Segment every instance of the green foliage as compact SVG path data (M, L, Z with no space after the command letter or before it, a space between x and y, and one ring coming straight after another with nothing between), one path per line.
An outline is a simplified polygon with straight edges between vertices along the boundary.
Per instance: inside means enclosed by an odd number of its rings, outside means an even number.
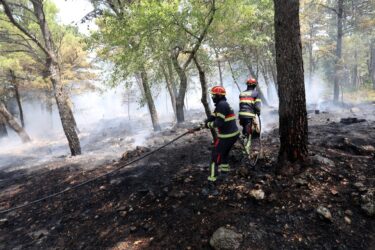
M19 83L23 84L26 88L51 88L45 64L46 60L45 54L28 38L12 24L8 20L2 9L0 12L0 52L0 65L1 69L0 74L2 80L6 82L7 75L10 68L14 71L16 76L22 79ZM92 79L96 76L89 71L92 67L88 60L88 54L85 48L86 46L84 37L78 31L75 27L59 24L57 20L58 9L52 1L44 1L44 10L49 28L52 34L55 50L58 56L62 77L64 83L70 83ZM17 21L40 41L43 41L41 30L32 12L25 8L33 9L31 1L21 0L8 1L10 3L23 4L23 8L12 5L12 10L17 16Z
M183 20L182 16L186 15L184 12L179 15L177 1L162 2L156 1L146 1L131 5L123 12L121 16L114 15L107 11L97 22L100 30L92 34L92 47L97 47L96 52L98 56L109 61L114 64L114 71L112 77L112 84L117 84L125 79L138 73L145 67L151 74L158 75L157 70L159 62L168 58L169 51L175 46L184 47L188 37L174 24Z
M173 49L178 47L183 51L191 50L207 21L208 11L211 5L209 1L176 1L143 1L135 2L115 11L108 6L101 17L96 21L100 29L91 35L91 47L96 49L97 55L103 59L108 60L113 64L113 73L111 77L110 85L116 85L138 73L142 68L146 68L151 78L153 83L163 83L163 77L159 66L165 65ZM216 1L217 10L212 24L201 48L198 52L199 59L204 69L208 72L212 72L216 64L213 49L218 50L221 57L244 64L258 64L260 60L272 60L273 40L273 4L271 0L253 1L245 1L230 0L226 1ZM178 60L184 63L189 54L180 53ZM190 65L189 69L190 75L195 69L195 65ZM97 6L99 1L93 1Z
M322 72L326 80L333 83L335 61L336 57L337 23L337 15L336 11L337 5L337 0L333 1L325 0L303 0L301 3L301 30L304 50L305 70L309 68L309 61L308 48L312 45L313 53L313 62L317 71ZM375 36L374 29L375 21L374 17L375 5L375 1L359 0L354 2L352 1L344 0L343 33L342 60L339 62L341 69L339 73L342 85L352 85L354 74L354 66L358 69L359 78L362 83L369 82L369 71L368 67L370 42Z

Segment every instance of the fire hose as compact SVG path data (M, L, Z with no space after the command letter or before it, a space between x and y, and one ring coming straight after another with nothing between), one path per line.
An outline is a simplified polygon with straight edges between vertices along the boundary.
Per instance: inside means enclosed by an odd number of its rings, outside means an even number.
M4 214L9 212L27 207L41 202L61 195L68 192L76 189L99 179L117 172L125 167L130 165L143 159L159 151L183 137L187 135L195 132L200 130L204 128L203 124L191 129L176 137L170 141L155 149L137 158L119 166L116 168L108 172L95 177L89 179L83 182L66 188L58 192L53 193L32 201L26 203L22 205L12 207L4 210L0 210L0 214Z

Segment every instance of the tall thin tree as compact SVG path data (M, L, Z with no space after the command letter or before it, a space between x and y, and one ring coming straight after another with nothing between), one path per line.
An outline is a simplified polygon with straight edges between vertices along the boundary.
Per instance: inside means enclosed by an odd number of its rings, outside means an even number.
M0 139L4 137L7 137L8 135L7 129L6 128L6 124L5 117L2 117L4 116L0 114Z
M14 71L13 70L9 70L9 73L11 78L11 82L13 86L17 103L19 111L19 116L21 123L21 124L24 129L25 125L24 120L23 110L21 102L21 99L19 91L19 86L17 80L17 78Z
M343 30L343 10L344 0L338 0L337 3L337 12L336 10L337 18L337 32L336 51L335 64L334 85L334 102L338 102L340 93L340 73L342 66L341 67L342 50Z
M45 55L45 67L51 81L63 129L69 144L71 155L77 155L81 154L80 142L75 127L75 120L71 109L68 103L68 96L62 83L60 69L56 49L53 42L53 38L48 24L44 10L44 0L33 0L31 1L32 10L25 4L19 4L11 6L7 0L0 0L0 3L3 7L3 11L13 25L26 37L35 44L38 49ZM23 25L21 21L23 17L17 15L12 6L26 10L33 13L36 22L39 27L41 38L36 37L27 27Z
M142 68L142 70L140 74L141 76L141 82L144 92L144 96L146 100L147 104L150 114L153 126L154 131L160 131L161 129L159 122L158 116L154 102L152 95L151 90L148 79L147 73L145 68Z
M30 137L23 128L17 121L13 116L7 109L4 103L2 102L0 102L0 119L4 120L7 124L10 127L19 135L22 141L22 142L26 143L31 141L31 139Z
M195 55L199 49L208 32L208 30L213 21L216 10L215 4L215 0L211 0L211 7L209 12L208 19L199 35L200 36L194 36L197 40L191 50L192 51L188 51L189 55L187 59L185 60L183 64L180 64L178 59L181 54L187 53L188 52L183 50L177 45L171 52L171 60L172 58L174 68L180 80L180 85L178 93L176 97L176 110L177 122L181 123L185 121L184 113L185 99L187 88L187 77L186 72L188 67L192 61ZM190 34L192 32L187 32Z

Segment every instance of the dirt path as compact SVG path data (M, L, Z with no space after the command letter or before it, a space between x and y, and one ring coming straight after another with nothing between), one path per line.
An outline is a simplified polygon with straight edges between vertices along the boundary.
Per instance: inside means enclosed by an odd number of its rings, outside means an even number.
M208 241L215 230L222 226L231 227L244 236L240 249L371 249L375 243L374 217L363 208L374 203L375 171L374 162L375 122L365 122L348 125L327 122L326 124L317 123L309 128L311 161L302 167L296 176L282 176L277 174L275 162L278 145L276 130L267 134L264 140L266 158L253 170L240 165L241 151L238 146L233 152L231 162L233 169L228 180L219 184L220 195L215 197L204 196L201 192L206 183L211 142L208 131L202 131L189 136L139 164L125 169L113 176L97 181L75 191L30 207L0 216L0 249L101 249L105 248L122 249L210 249ZM31 176L22 175L22 171L7 173L0 172L0 209L24 203L64 188L113 169L126 160L89 171L84 171L75 165L46 171L41 171ZM321 205L329 210L332 216L330 220L320 218L315 210ZM249 193L254 189L262 189L265 193L265 200L255 200Z

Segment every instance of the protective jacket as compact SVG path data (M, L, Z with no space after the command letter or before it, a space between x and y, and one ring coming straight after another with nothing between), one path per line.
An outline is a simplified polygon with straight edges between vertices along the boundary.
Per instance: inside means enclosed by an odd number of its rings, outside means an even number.
M249 86L246 91L241 92L239 98L240 98L239 109L239 118L251 118L255 117L256 114L260 114L261 106L261 99L260 99L258 91L253 87Z
M214 111L207 121L207 126L210 128L214 128L218 130L218 138L231 138L237 136L239 133L238 126L237 128L235 114L233 110L229 105L225 97L222 97L215 105L215 109Z

